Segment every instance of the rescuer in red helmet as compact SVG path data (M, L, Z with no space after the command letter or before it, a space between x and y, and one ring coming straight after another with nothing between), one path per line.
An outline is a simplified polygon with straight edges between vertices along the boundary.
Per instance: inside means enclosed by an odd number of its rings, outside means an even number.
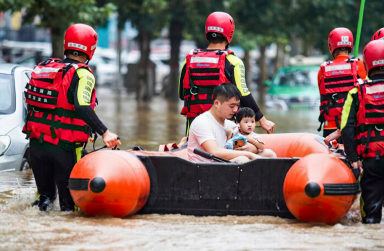
M361 214L363 223L380 223L382 216L382 204L384 200L384 136L383 132L384 126L384 40L377 40L369 42L363 52L364 66L370 80L365 80L359 79L357 85L348 94L342 114L341 127L341 134L348 159L354 168L362 168L361 171L364 170L360 183L361 187Z
M262 128L269 133L273 133L275 129L275 124L265 118L250 92L245 81L245 69L242 60L235 56L233 52L227 49L234 35L235 25L233 18L228 14L223 12L214 12L208 16L205 26L205 30L206 38L209 43L207 49L196 49L191 51L184 62L181 73L179 84L179 98L185 102L181 114L187 117L187 125L186 134L188 135L190 125L197 116L207 111L212 107L213 101L212 99L214 87L226 82L232 83L238 88L241 93L241 106L253 109L256 115L256 121L260 122Z
M64 42L64 60L52 58L46 60L37 65L31 75L31 80L27 85L25 94L28 107L27 119L23 131L30 140L30 150L31 166L35 178L39 196L33 204L39 206L40 211L45 211L50 208L56 197L56 186L59 194L60 207L62 211L72 211L76 209L68 188L68 182L72 169L81 156L82 147L87 142L92 131L102 136L104 144L110 148L121 144L116 134L110 132L94 112L96 100L94 87L95 81L92 71L87 64L92 58L96 48L97 40L97 35L93 28L84 24L76 24L69 27L66 32Z
M384 40L384 28L379 29L373 36L372 35L371 41L376 40Z
M348 28L336 28L330 32L328 39L328 44L329 50L334 59L331 61L324 62L320 67L318 78L319 89L321 98L319 122L321 123L318 131L320 131L324 122L323 135L325 137L340 128L340 120L343 107L348 91L354 87L354 83L360 78L365 80L366 74L363 63L358 59L351 59L348 54L351 53L353 44L353 34ZM341 142L341 138L339 138L338 142Z

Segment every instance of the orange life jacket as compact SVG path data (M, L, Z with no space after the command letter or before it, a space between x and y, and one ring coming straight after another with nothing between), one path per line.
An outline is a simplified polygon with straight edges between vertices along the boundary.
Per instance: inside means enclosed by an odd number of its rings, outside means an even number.
M31 79L26 87L27 91L25 93L26 103L30 105L25 126L22 131L27 134L27 138L37 138L42 142L44 141L64 148L70 150L79 143L88 141L91 129L76 113L74 104L68 102L67 94L73 77L77 69L81 67L93 72L87 65L82 63L72 64L61 63L60 59L51 58L37 65L31 75ZM96 99L94 90L91 99L91 107L94 108Z

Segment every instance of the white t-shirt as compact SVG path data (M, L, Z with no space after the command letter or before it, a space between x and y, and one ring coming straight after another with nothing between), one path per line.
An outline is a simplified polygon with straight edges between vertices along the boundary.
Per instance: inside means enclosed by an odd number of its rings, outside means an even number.
M234 127L236 124L229 120L225 120L225 128L213 117L209 110L196 118L192 123L190 127L188 141L188 155L190 161L199 162L214 162L192 152L196 148L201 150L205 150L201 146L203 143L209 140L215 140L219 148L224 148L225 144L227 140L226 132L226 128Z

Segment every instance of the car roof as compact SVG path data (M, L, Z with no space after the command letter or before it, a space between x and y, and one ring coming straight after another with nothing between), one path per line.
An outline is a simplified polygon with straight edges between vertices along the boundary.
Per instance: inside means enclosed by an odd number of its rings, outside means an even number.
M293 66L283 67L278 71L282 70L286 71L299 70L319 70L320 66L318 65L307 65L303 66Z
M29 68L21 65L16 64L4 63L2 64L0 64L0 73L3 74L12 74L13 70L17 67L21 67L26 69L33 70Z

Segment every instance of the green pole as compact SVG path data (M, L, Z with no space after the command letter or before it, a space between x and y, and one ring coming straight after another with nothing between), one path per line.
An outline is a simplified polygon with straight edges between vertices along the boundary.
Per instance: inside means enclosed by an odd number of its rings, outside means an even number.
M361 0L361 4L360 8L359 19L357 31L356 41L355 46L354 57L356 57L358 56L359 46L361 34L362 25L364 10L365 4L365 0Z

